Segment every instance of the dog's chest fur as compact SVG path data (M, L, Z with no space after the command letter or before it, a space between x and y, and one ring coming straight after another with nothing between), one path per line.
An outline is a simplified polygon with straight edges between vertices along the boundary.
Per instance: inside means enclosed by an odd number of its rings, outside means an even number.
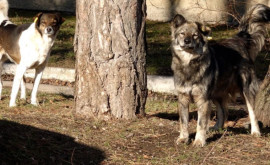
M11 24L5 25L0 27L0 43L2 51L3 51L9 56L10 60L11 60L18 64L22 63L29 68L31 68L41 64L47 59L54 41L54 39L50 38L45 35L42 36L37 30L35 27L35 23L31 23L33 24L27 24L18 26Z
M173 46L173 52L172 69L174 72L174 77L175 87L179 92L189 94L196 95L207 92L207 85L205 84L209 84L212 82L205 82L204 85L200 85L202 81L206 81L208 76L212 76L208 73L208 69L210 66L210 60L207 60L209 56L203 55L198 55L182 50L175 46Z
M181 46L175 45L173 47L174 52L175 50L175 55L177 55L181 60L182 65L185 66L189 65L190 61L194 58L194 54L193 54L189 52L184 51L179 47Z

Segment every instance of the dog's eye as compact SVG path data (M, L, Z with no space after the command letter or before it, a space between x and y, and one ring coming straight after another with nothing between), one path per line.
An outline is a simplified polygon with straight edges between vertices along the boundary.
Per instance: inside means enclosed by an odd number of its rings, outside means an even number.
M197 38L198 36L198 34L193 34L193 38Z
M186 34L183 32L181 32L180 35L183 36Z

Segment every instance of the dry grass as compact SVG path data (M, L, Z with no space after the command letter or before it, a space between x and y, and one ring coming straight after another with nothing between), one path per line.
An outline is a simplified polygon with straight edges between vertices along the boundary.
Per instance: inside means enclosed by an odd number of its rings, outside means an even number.
M28 104L29 101L20 101L18 107L14 108L7 108L9 99L9 90L5 90L3 99L0 106L0 162L7 164L137 164L200 164L204 162L204 164L269 164L270 156L270 129L266 128L262 130L263 134L261 138L253 137L249 134L249 130L244 128L244 123L248 121L246 112L242 109L242 105L231 106L228 129L217 132L212 132L208 134L208 144L203 148L197 148L190 145L183 144L176 146L174 142L178 135L178 116L176 112L177 103L174 97L165 98L158 96L150 96L147 102L146 109L147 117L129 121L102 121L77 118L72 112L73 104L73 98L59 95L39 94L40 107L34 107ZM190 126L191 138L193 141L196 125L196 106L192 107ZM210 124L214 124L213 120Z

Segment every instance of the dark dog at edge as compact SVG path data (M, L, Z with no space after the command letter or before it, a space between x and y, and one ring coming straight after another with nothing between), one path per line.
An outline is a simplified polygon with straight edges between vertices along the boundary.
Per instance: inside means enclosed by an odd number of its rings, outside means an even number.
M265 25L270 21L270 7L261 4L257 4L249 9L240 21L239 32L231 38L218 41L208 41L207 38L211 29L197 22L191 22L187 20L181 15L176 15L173 20L171 25L172 35L172 69L174 73L174 78L175 88L178 93L178 104L180 128L180 135L177 140L177 144L183 142L187 143L189 140L188 124L189 120L189 102L195 102L198 108L198 117L196 134L194 142L194 146L204 146L206 142L206 135L208 128L208 122L210 118L211 107L210 104L211 100L217 107L217 121L213 129L218 129L223 127L228 115L227 107L227 103L230 97L234 97L236 93L240 93L246 103L251 123L251 135L260 136L260 131L256 117L254 113L255 96L258 89L258 84L254 69L254 62L257 55L261 50L265 42L265 36L267 33Z

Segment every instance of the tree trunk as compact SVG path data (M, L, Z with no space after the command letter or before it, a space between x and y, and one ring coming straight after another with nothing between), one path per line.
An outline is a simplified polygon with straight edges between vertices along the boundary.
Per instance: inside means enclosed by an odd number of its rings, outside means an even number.
M269 68L264 80L260 88L260 90L257 95L256 100L255 109L255 113L259 121L260 121L266 126L270 126L270 65Z
M76 57L76 74L75 97L75 106L74 110L77 115L88 117L93 117L106 119L115 118L131 119L136 118L136 114L144 115L144 110L147 94L146 81L145 36L146 5L145 0L119 0L115 1L109 0L77 0L76 5L76 29L74 42Z

